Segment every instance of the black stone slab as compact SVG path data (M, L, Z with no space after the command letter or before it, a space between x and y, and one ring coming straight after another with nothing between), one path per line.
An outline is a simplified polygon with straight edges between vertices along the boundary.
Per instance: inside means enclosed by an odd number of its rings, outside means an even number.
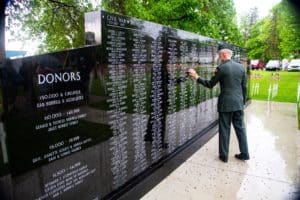
M0 137L1 141L0 160L0 199L107 199L114 198L131 187L146 175L193 141L203 135L217 120L217 98L220 88L208 89L188 78L186 72L188 68L194 68L206 78L211 78L217 65L217 50L227 46L234 51L234 59L243 63L246 55L244 49L196 34L133 18L114 14L103 11L86 13L86 47L12 60L1 66L1 110Z

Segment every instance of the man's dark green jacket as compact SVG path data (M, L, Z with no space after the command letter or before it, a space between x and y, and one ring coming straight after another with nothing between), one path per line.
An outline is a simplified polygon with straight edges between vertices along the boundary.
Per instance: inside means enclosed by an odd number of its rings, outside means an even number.
M244 66L232 60L227 60L221 64L217 67L215 75L209 80L205 80L201 78L196 79L198 82L206 87L211 88L215 86L219 81L221 90L220 94L218 98L218 112L231 112L244 109L244 105L246 100L247 88L247 81L246 74Z

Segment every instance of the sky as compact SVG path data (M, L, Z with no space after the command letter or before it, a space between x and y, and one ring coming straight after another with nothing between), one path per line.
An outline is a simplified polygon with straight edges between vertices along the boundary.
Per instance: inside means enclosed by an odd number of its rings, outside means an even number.
M278 4L281 0L233 0L234 2L238 18L238 22L240 17L246 14L250 11L250 8L258 7L258 14L260 19L267 16L270 10L274 5ZM14 42L12 41L8 42L8 39L10 39L8 35L6 35L6 45L6 49L9 50L25 50L29 52L29 54L33 53L37 50L36 46L38 45L34 45L34 42L29 45L28 44L22 45L22 42ZM95 1L100 1L98 0L92 0Z
M258 9L258 15L260 19L264 18L265 17L269 14L269 12L273 6L281 2L281 0L233 0L234 2L238 18L248 13L251 7L252 8L257 7Z

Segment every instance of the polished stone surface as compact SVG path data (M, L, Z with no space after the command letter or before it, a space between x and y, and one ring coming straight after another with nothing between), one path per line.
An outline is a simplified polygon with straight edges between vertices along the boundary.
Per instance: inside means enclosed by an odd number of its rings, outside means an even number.
M212 139L201 148L197 142L183 152L174 159L167 163L138 186L127 194L123 196L123 199L133 199L140 198L146 200L159 199L209 199L270 199L274 200L291 199L295 199L295 195L297 183L300 183L299 177L300 161L300 132L297 128L297 105L290 103L284 103L260 101L254 101L247 107L245 118L247 128L250 156L250 160L246 161L241 161L234 158L234 154L239 153L237 141L234 131L232 130L228 163L221 162L218 158L218 135L213 136ZM166 176L146 191L140 188L146 188L151 182L155 182L160 176ZM193 151L196 151L189 157L185 156ZM180 166L174 167L176 163L181 162Z

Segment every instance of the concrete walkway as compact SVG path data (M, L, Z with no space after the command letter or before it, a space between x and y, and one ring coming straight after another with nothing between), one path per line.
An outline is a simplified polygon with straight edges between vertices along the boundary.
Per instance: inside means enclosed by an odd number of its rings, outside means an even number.
M192 199L197 200L210 200L223 199L227 200L242 199L252 200L261 199L279 200L292 199L296 199L295 194L297 190L297 183L300 183L300 133L297 127L297 104L260 101L254 101L247 107L245 119L247 126L249 148L251 160L245 162L235 159L234 154L239 153L238 146L234 131L231 132L230 152L228 164L218 160L218 135L216 134L203 146L203 141L197 141L144 180L120 199L169 200L167 199L178 200ZM216 133L217 129L210 131Z

